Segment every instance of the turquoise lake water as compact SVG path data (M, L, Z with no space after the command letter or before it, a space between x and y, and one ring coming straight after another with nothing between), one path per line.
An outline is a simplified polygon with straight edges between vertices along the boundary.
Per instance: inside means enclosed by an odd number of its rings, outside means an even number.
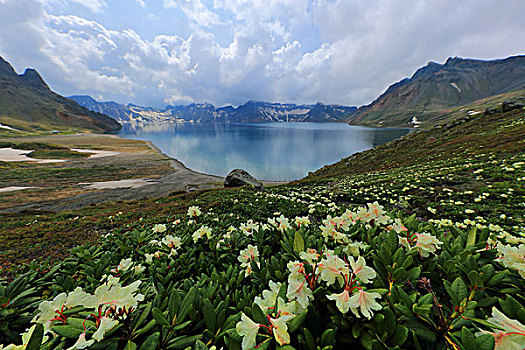
M119 135L125 138L151 141L167 155L180 161L192 170L214 175L225 176L234 168L244 169L257 178L265 180L292 180L301 178L325 165L333 163L354 153L359 152L398 138L408 133L409 129L381 128L373 128L354 126L338 123L267 123L245 124L216 124L166 123L165 124L125 125Z

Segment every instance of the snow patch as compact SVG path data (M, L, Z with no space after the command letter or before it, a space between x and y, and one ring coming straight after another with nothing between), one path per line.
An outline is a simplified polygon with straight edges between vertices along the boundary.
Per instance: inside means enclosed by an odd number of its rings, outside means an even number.
M3 129L11 130L15 131L19 131L18 130L13 128L6 125L0 124L0 128Z
M38 188L40 187L27 186L29 187L13 186L10 186L6 187L0 188L0 193L7 192L23 190L28 189Z
M462 92L458 85L455 83L450 83L450 85L451 85L456 89L457 89L460 94Z

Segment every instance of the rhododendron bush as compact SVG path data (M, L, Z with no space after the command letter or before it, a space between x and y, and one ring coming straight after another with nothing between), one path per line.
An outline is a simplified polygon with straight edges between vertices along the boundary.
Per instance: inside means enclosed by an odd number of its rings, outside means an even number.
M283 209L251 216L236 212L226 204L215 212L194 205L170 222L151 222L141 229L115 231L102 238L98 244L73 248L70 257L58 263L29 264L12 282L4 281L0 287L0 341L3 349L249 349L463 349L467 350L520 349L525 348L525 280L524 245L499 241L496 233L488 228L447 226L388 211L378 202L354 208L306 199L286 212L287 198L280 193L238 192L245 203L265 202Z

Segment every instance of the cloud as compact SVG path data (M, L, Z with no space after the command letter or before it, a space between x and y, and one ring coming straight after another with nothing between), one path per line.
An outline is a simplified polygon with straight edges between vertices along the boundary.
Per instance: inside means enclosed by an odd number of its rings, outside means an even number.
M187 18L191 23L197 27L209 27L213 25L221 24L220 18L218 14L212 11L199 0L164 0L164 8L178 8L185 14Z
M83 6L96 13L100 12L109 5L103 0L40 0L49 6L56 6L58 5L64 7L70 4L78 4ZM21 0L21 2L25 2L27 0ZM141 0L135 0L138 1L143 1ZM8 1L10 0L5 0Z
M145 35L140 27L119 26L116 21L106 22L102 12L119 14L113 3L100 0L82 2L92 13L88 18L78 13L69 14L64 8L65 0L0 0L0 55L14 64L19 71L28 66L37 68L52 88L65 95L83 93L119 101L151 105L175 104L193 102L210 102L218 105L243 103L250 99L302 103L322 102L355 105L369 103L393 83L407 76L430 60L442 62L450 56L490 59L525 53L525 24L517 14L525 12L525 2L518 0L509 0L503 3L495 0L442 0L433 2L381 0L367 2L342 0L163 0L163 12L151 6L145 14L143 9L134 14L139 22L147 15L151 20L149 26L164 25L158 33Z

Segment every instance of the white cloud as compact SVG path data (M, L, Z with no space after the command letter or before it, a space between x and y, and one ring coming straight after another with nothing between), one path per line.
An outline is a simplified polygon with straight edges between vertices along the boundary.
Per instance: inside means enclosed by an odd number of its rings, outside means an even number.
M87 8L93 12L100 12L109 5L103 0L39 0L42 2L50 6L56 5L65 6L69 4L75 4L73 3L79 4ZM23 2L27 0L21 0ZM141 1L143 0L136 0ZM10 0L5 0L8 1Z
M201 0L164 0L164 8L180 8L181 10L186 16L190 22L198 27L209 27L217 24L221 24L220 20L219 15L212 11L201 2Z
M139 29L104 22L100 11L118 14L112 3L99 0L81 1L92 13L89 20L77 14L64 15L66 0L0 0L0 54L19 70L35 66L53 88L64 94L84 93L124 102L157 105L207 101L218 105L244 103L247 99L306 103L319 102L359 105L370 102L394 82L410 75L429 60L443 62L449 55L487 59L525 53L525 22L516 14L525 12L525 2L518 0L509 0L503 3L496 0L442 0L434 2L382 0L368 2L343 0L162 0L167 12L147 11L153 25L169 16L172 21L157 35L144 35ZM141 9L136 15L139 22L147 14ZM54 6L59 6L61 11L53 12Z

